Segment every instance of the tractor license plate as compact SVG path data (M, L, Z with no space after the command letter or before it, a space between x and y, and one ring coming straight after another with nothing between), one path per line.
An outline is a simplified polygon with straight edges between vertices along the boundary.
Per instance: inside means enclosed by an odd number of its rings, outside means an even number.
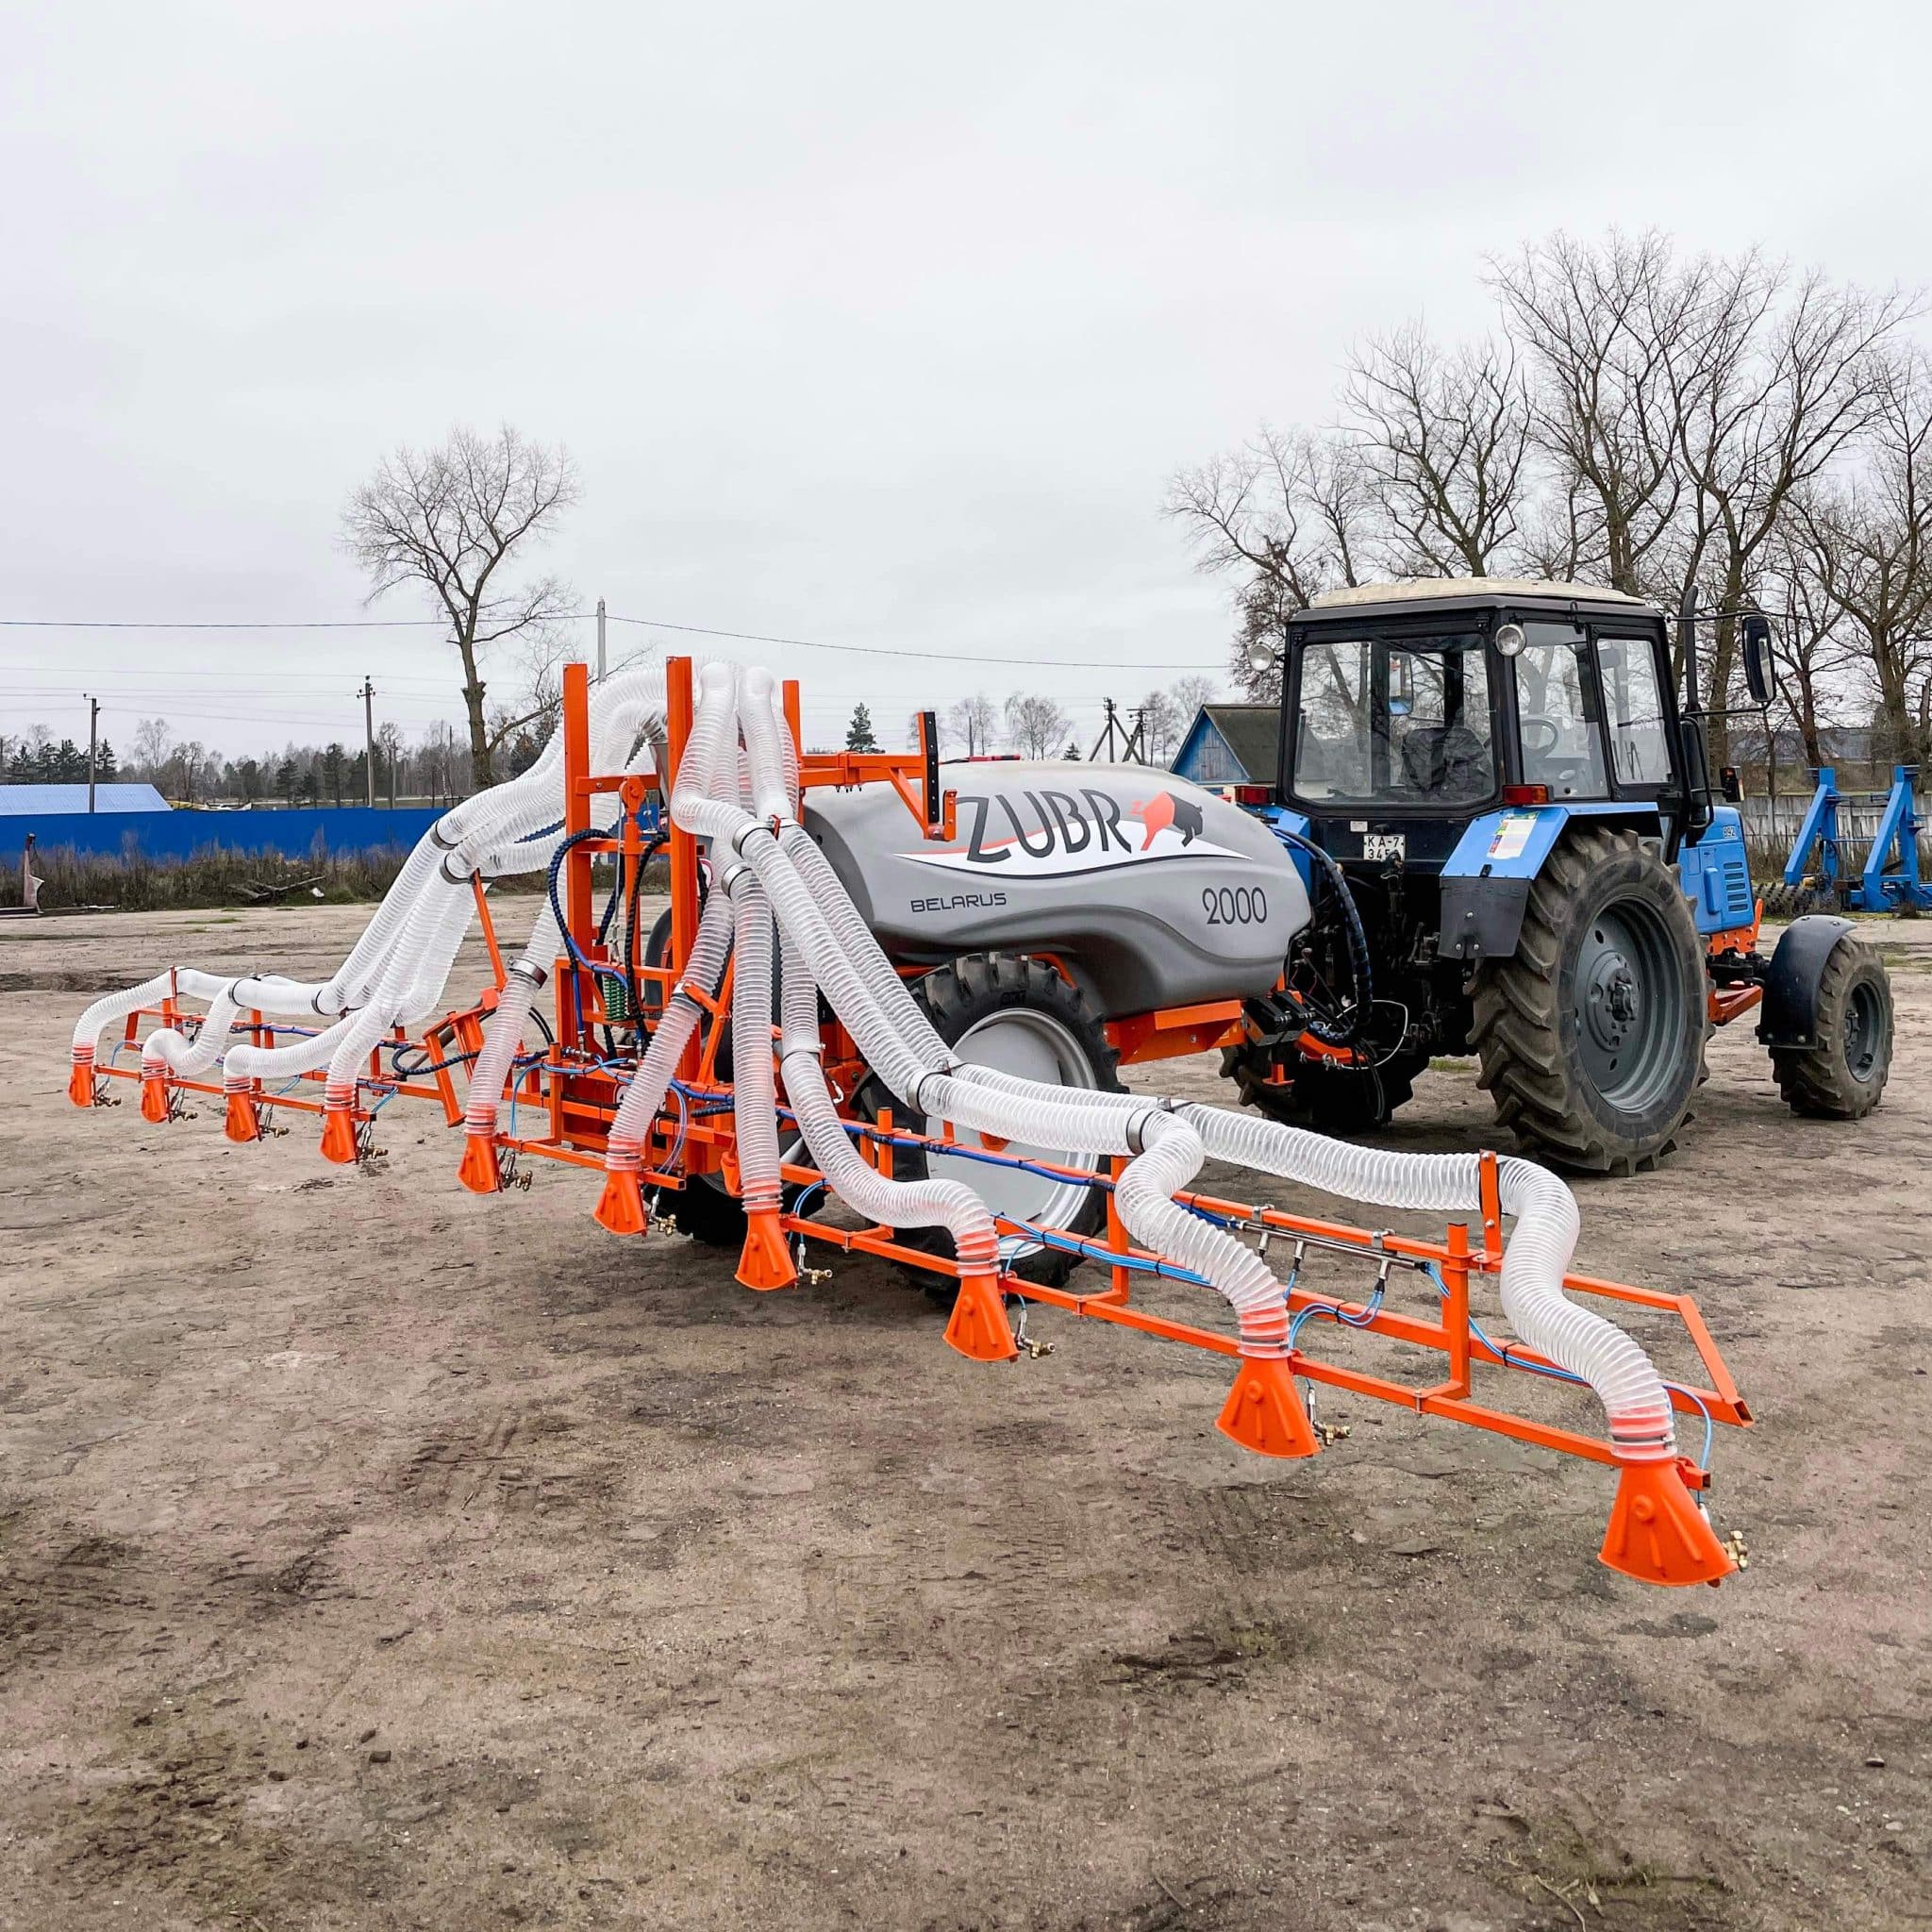
M1402 859L1406 858L1406 835L1398 833L1368 833L1363 838L1363 856L1365 859Z

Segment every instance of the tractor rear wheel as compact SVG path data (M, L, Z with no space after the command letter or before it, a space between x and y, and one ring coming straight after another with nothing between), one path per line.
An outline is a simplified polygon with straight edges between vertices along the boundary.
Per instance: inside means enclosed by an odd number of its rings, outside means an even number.
M1117 1058L1100 1019L1079 991L1041 960L1001 953L966 955L925 974L912 989L940 1036L960 1059L1058 1086L1122 1091ZM958 1156L895 1146L893 1174L901 1181L938 1177L962 1181L979 1193L995 1214L1083 1236L1096 1235L1106 1224L1105 1193L1075 1181L973 1159L982 1137L966 1133ZM1077 1267L1079 1257L1014 1236L1005 1238L1001 1250L1008 1270L1024 1279L1057 1287ZM1105 1158L1009 1142L994 1151L1052 1165L1101 1173ZM868 1080L857 1099L874 1117L881 1107L892 1107L896 1123L914 1132L938 1131ZM951 1241L942 1229L900 1229L901 1243L935 1254L951 1253ZM953 1288L924 1271L916 1271L923 1284Z
M1632 831L1574 825L1559 840L1531 888L1516 952L1482 967L1474 982L1473 1037L1498 1120L1533 1152L1557 1165L1583 1172L1627 1174L1651 1168L1675 1145L1696 1087L1706 1076L1704 1046L1709 1031L1706 966L1694 919L1675 875Z
M1877 1105L1888 1079L1892 1050L1893 1005L1888 975L1879 958L1863 942L1846 936L1834 946L1820 975L1816 994L1815 1043L1808 1047L1772 1048L1773 1072L1783 1098L1795 1112L1808 1116L1847 1120L1861 1118Z

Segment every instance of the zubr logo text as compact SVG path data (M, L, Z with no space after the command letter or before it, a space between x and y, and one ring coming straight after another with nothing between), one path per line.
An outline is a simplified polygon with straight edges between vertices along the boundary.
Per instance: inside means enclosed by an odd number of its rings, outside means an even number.
M961 795L957 799L963 846L935 851L929 847L902 855L921 864L958 873L1006 877L1058 876L1179 857L1209 854L1238 859L1245 857L1208 840L1201 802L1163 790L1149 798L1125 801L1097 787L1082 787L1078 792L1041 788Z

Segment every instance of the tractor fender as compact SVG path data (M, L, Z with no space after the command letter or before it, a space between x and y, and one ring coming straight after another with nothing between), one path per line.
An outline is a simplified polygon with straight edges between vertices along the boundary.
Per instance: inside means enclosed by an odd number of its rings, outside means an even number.
M1575 820L1632 827L1642 833L1656 835L1659 825L1655 808L1622 801L1592 801L1506 808L1473 818L1442 868L1440 956L1473 966L1486 959L1514 957L1532 884L1563 831Z
M1839 943L1855 930L1851 920L1833 915L1808 915L1795 920L1781 936L1766 972L1757 1039L1768 1047L1807 1047L1814 1044L1818 988L1826 963Z

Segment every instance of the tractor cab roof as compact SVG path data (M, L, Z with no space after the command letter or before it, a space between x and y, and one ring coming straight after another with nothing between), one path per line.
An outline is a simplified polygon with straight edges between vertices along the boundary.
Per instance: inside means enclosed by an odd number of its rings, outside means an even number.
M1421 577L1340 589L1321 595L1291 620L1295 624L1349 622L1395 618L1412 620L1427 611L1456 614L1506 608L1513 611L1624 616L1650 608L1642 599L1611 590L1579 583L1497 577Z

